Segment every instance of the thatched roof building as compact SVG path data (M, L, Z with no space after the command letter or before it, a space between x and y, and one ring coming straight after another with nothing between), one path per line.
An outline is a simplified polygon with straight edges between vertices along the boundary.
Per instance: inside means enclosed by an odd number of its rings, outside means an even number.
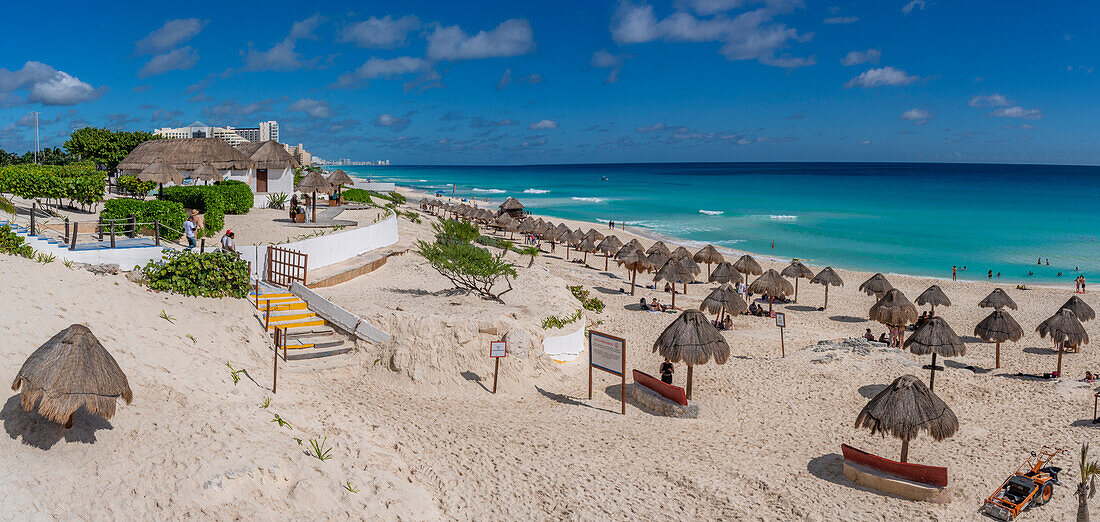
M21 405L27 411L34 411L36 405L39 413L48 419L71 426L73 414L82 406L89 413L109 419L114 415L117 401L120 397L129 404L133 397L127 378L115 360L86 326L75 324L58 333L32 353L19 370L12 385L12 389L21 392Z
M167 161L158 158L136 175L137 179L146 182L154 182L160 184L170 183L181 184L184 179L183 175Z
M763 269L759 264L752 256L745 254L733 263L733 267L739 272L745 275L745 279L747 280L749 275L759 275L763 274Z
M872 435L877 433L888 434L902 441L901 462L907 462L909 441L914 440L921 431L925 431L937 441L941 441L951 437L957 432L959 425L958 419L948 406L914 375L902 375L869 401L857 416L855 426L870 429Z
M329 183L334 186L349 185L354 185L355 181L347 173L341 169L338 169L334 171L326 178Z
M295 188L296 191L304 193L330 193L333 189L332 185L326 180L320 172L312 171L301 180Z
M219 138L191 138L187 139L160 139L150 140L138 145L119 163L118 168L125 174L135 174L146 168L157 159L162 159L178 170L183 171L194 171L205 162L220 170L248 170L256 167L254 162L245 154L231 146Z
M515 218L522 218L525 213L523 205L514 197L509 197L499 206L499 210L498 214L508 214Z
M694 254L693 259L696 263L716 264L724 262L724 256L712 245L708 244Z
M301 166L295 158L279 143L273 140L259 142L245 142L239 144L235 147L250 158L255 164L255 168L276 170L297 168Z
M777 297L784 297L793 293L794 289L792 284L781 276L778 272L773 269L769 269L750 284L749 289L751 292L765 294L772 298Z
M192 172L192 177L200 181L220 181L224 179L224 175L207 162L203 162L197 169Z
M721 285L710 293L701 303L699 309L716 315L720 318L723 313L731 315L738 315L746 311L748 307L745 302L737 292L730 284L726 283Z

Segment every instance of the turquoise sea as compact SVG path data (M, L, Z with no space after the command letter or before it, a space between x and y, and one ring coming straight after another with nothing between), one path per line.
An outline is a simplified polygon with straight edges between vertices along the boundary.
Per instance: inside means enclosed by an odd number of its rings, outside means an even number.
M611 164L524 166L397 166L344 168L351 175L426 190L497 203L512 195L536 213L563 218L598 221L614 220L696 244L706 243L781 258L802 258L810 265L950 278L952 265L960 266L960 279L987 279L988 269L1007 282L1070 283L1080 269L1086 275L1100 273L1100 245L1093 239L1100 234L1100 167L972 164L848 163L685 163L681 164Z

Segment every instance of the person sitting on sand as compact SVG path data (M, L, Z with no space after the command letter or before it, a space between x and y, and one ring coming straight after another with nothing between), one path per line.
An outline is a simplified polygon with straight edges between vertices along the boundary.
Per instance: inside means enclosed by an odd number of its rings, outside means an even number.
M664 289L664 292L670 292L672 291L672 287L670 283L666 282Z
M755 316L759 315L760 307L754 302L752 302L749 306L747 311L749 315Z
M663 312L665 308L661 305L656 297L651 299L650 310L652 311Z
M865 333L863 337L868 341L875 341L875 338L870 328L867 328Z
M646 301L644 297L640 299L640 304L641 310L645 311L649 311L651 309L650 308Z
M660 373L662 382L666 383L671 385L674 371L674 367L667 357L664 361L660 367Z
M729 330L732 329L732 318L728 315L726 315L722 323L724 327L725 330Z
M1082 380L1087 383L1091 383L1097 380L1097 377L1090 371L1086 371L1085 376Z
M889 344L890 340L886 332L883 332L878 339L878 342L886 344Z

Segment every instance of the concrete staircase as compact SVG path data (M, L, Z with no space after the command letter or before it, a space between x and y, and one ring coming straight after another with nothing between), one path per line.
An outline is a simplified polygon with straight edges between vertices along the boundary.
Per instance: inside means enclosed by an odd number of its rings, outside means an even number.
M257 307L262 322L266 320L268 333L274 338L275 327L285 328L287 361L298 361L331 357L347 354L353 350L353 346L339 335L320 317L308 308L308 304L284 289L260 282L258 298L253 290L248 297ZM270 314L268 317L268 305L270 305Z

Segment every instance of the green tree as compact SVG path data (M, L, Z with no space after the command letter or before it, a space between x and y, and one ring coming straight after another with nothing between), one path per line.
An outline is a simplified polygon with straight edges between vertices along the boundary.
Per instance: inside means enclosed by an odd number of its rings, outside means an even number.
M80 159L88 159L94 161L98 167L105 167L109 170L113 171L121 161L138 145L146 141L159 138L151 133L143 131L116 131L92 127L86 127L74 131L64 145L65 150Z
M513 264L502 261L503 251L497 255L491 254L488 250L471 244L472 239L478 236L475 226L465 222L451 221L444 221L433 224L437 240L433 243L417 240L417 252L424 257L435 270L452 282L456 288L465 289L485 299L503 302L500 296L512 290L509 279L518 276ZM509 289L494 294L493 288L502 276Z

